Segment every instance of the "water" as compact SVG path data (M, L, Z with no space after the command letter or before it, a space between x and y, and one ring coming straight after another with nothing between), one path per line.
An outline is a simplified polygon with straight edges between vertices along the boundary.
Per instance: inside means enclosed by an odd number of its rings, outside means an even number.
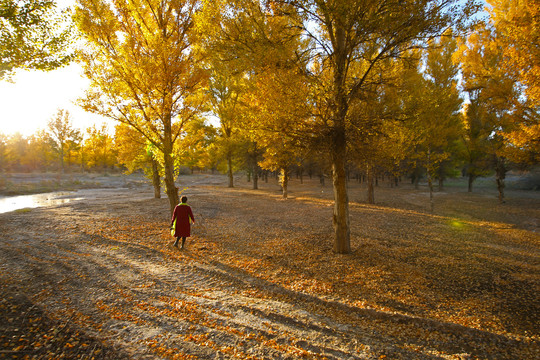
M74 192L52 192L50 193L46 193L30 195L26 195L7 197L0 197L0 213L9 212L25 208L35 208L45 206L60 205L76 200L81 200L82 198L73 196Z

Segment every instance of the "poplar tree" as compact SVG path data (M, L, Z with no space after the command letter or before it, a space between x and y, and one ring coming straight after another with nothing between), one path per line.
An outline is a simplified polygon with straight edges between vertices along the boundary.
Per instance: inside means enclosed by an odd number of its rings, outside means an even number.
M124 123L121 123L115 127L115 143L117 147L118 155L118 162L126 167L128 173L132 173L137 170L142 170L147 178L151 179L154 190L154 198L161 198L161 188L160 165L156 157L159 155L155 153L156 148L139 132L132 127Z
M205 81L205 72L200 68L197 47L198 41L194 27L194 18L199 2L195 0L164 1L160 0L79 0L76 10L76 21L87 42L82 58L85 64L86 74L93 84L82 103L86 110L106 116L131 126L139 132L159 150L164 171L164 180L171 213L179 200L175 179L178 173L173 156L185 124L200 112L202 104L199 97L195 96Z
M507 136L514 131L521 125L530 122L538 122L538 111L533 111L527 114L522 111L525 105L522 101L523 94L519 79L519 69L512 66L506 66L503 43L498 42L493 28L485 24L478 27L467 39L463 41L457 54L457 58L461 60L464 90L470 93L477 102L476 106L480 108L485 126L489 129L486 149L491 159L491 166L495 173L496 182L499 193L499 199L502 204L504 200L505 177L510 165L509 156L514 145L508 141Z
M61 172L65 172L65 158L67 157L69 162L71 151L76 149L82 140L82 135L78 129L73 128L70 114L67 110L59 109L56 114L48 123L48 133L51 145L60 165Z
M540 162L540 51L538 45L540 41L540 5L538 0L524 0L520 1L506 0L489 0L490 22L494 29L495 35L494 40L499 44L503 54L502 66L516 69L516 77L522 88L522 96L519 104L514 111L514 118L521 118L516 128L504 134L507 141L513 145L509 149L509 156L515 161L521 164L528 165Z
M371 76L380 63L390 58L401 58L409 49L414 48L439 35L453 24L458 27L465 14L477 7L473 2L469 2L462 9L457 1L449 0L432 1L370 0L292 0L283 2L292 4L299 16L294 15L294 19L302 20L297 25L303 29L306 35L313 39L314 46L311 50L313 57L319 61L325 70L318 77L322 86L326 89L324 101L326 110L321 115L322 132L326 135L331 160L334 195L334 207L333 222L335 235L334 251L338 253L347 253L351 251L350 242L349 205L346 170L347 162L347 145L355 123L349 115L351 102L356 98L370 96L369 91L375 78Z
M54 0L0 0L0 79L10 76L15 69L53 70L70 62L73 58L72 52L69 48L72 38L70 25L64 11L59 13Z
M299 35L310 45L296 53L299 63L303 64L307 56L312 68L304 73L312 87L312 97L309 103L313 106L312 129L309 140L316 138L319 145L324 145L330 158L334 196L333 226L335 235L333 250L338 253L349 253L351 249L350 242L349 203L347 185L348 146L358 124L350 114L351 104L357 99L369 96L374 83L382 80L378 77L372 76L386 59L402 57L409 49L422 46L427 40L438 36L450 26L460 27L465 16L478 7L472 0L463 6L458 0L418 1L386 0L278 0L264 2L264 9L258 0L205 1L206 13L205 24L212 23L211 35L218 37L224 42L230 42L237 53L248 52L253 55L251 59L254 71L261 70L260 65L272 60L269 45L277 49ZM278 22L283 17L287 17L280 33L274 33L265 25L272 21Z

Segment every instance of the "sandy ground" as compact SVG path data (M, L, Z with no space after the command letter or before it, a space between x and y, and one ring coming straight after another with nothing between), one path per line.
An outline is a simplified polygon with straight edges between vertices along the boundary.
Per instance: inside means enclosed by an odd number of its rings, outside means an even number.
M179 187L189 198L197 220L185 250L174 249L168 229L169 212L167 199L153 199L150 186L120 182L110 188L78 190L70 203L0 214L0 358L157 359L199 358L204 359L285 359L308 358L349 359L531 359L540 357L538 322L540 201L535 196L524 198L520 192L510 193L507 207L499 209L493 192L482 192L473 196L450 190L436 195L436 215L427 214L426 191L382 189L376 194L377 206L363 205L364 188L351 189L353 254L344 256L331 253L331 188L306 179L305 185L293 182L289 201L280 199L279 187L272 181L255 191L241 178L236 188L228 190L224 176L196 175L181 177ZM462 225L471 227L482 249L476 258L487 257L503 265L493 266L461 259L466 248L447 250L439 263L430 251L447 237L459 237L455 229L447 229L444 224L458 216ZM446 280L448 272L459 273L462 265L476 279L484 277L483 269L490 268L489 284L469 284L469 278ZM406 241L418 242L419 236L430 238L424 247L400 247ZM469 206L454 201L458 195ZM487 209L479 219L478 208ZM450 256L456 265L448 264Z

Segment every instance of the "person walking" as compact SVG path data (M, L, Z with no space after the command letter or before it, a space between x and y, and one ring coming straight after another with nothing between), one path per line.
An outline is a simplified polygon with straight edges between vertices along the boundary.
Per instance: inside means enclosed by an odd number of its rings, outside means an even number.
M182 195L181 199L181 203L176 206L173 212L171 223L171 229L174 230L174 236L176 240L173 246L177 247L179 241L181 237L182 240L181 245L181 249L185 248L184 247L185 241L187 237L190 237L190 224L191 222L195 223L194 217L191 208L187 203L187 197Z

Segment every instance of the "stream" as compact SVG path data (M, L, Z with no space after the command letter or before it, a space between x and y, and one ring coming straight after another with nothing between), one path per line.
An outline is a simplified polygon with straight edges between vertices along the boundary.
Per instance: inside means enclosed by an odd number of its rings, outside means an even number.
M60 205L76 200L80 200L83 198L74 196L75 192L49 192L51 193L46 193L27 195L0 197L0 213L4 213L27 208L35 208L45 206Z

